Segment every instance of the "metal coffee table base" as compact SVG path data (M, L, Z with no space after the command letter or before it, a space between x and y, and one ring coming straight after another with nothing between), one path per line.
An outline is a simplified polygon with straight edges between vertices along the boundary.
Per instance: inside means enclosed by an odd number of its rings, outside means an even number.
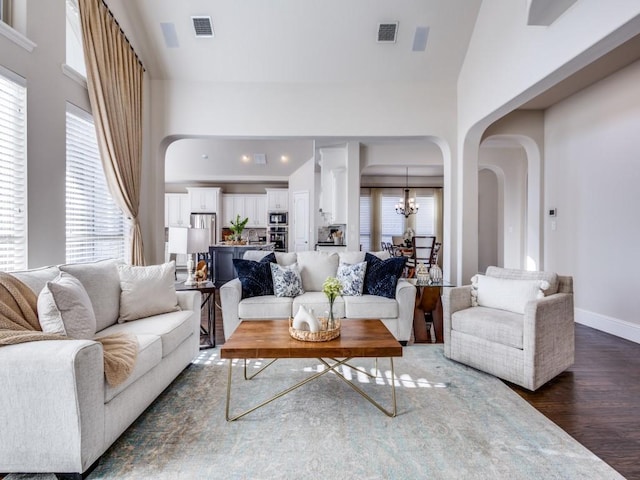
M312 375L257 405L241 413L234 416L230 416L231 389L232 381L232 359L228 359L228 377L225 415L227 421L234 421L260 408L310 382L320 377L329 372L333 372L353 389L386 415L393 418L397 415L397 411L394 368L393 357L388 357L390 361L391 371L392 411L387 410L372 398L358 386L344 376L337 368L344 365L358 372L366 375L374 379L378 377L365 371L352 366L347 363L355 357L351 357L340 360L331 358L332 364L321 358L317 359L328 368ZM245 380L250 380L254 378L277 360L276 358L250 376L247 375L247 359L244 359L244 376ZM375 366L375 371L378 372L376 357Z

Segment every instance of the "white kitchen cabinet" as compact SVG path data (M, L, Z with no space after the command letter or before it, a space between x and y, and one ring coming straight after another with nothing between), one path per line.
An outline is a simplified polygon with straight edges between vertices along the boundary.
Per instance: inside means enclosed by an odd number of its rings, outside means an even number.
M266 189L267 203L267 208L268 212L275 212L288 211L288 189Z
M267 199L266 195L244 195L245 205L245 217L249 217L249 221L247 227L267 227Z
M217 213L218 211L220 192L220 188L214 187L195 187L187 188L190 200L190 205L191 213Z
M245 218L244 196L235 194L224 194L222 197L222 226L228 227L231 226L231 220L235 221L237 215L240 215L241 219Z
M347 222L346 216L347 210L346 198L347 184L347 172L346 168L339 168L331 170L332 194L331 201L332 205L331 214L331 222L335 224L346 224Z
M169 193L165 195L165 227L188 227L190 223L190 216L191 210L189 196L188 194Z
M346 223L344 220L346 216L346 202L347 172L346 149L343 147L329 147L319 149L321 170L320 175L321 192L320 201L320 206L325 220L334 223Z
M267 200L266 195L255 194L249 194L245 195L239 194L226 194L222 196L222 225L229 228L231 220L235 221L238 214L241 219L248 218L249 220L245 228L254 228L258 227L265 228L267 225Z

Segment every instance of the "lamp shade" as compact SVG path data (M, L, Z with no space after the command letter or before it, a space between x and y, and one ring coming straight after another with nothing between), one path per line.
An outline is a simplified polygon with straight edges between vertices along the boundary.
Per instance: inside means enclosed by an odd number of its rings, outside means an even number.
M184 254L189 254L205 252L209 251L209 229L203 228L169 227L169 232L168 247L169 253Z

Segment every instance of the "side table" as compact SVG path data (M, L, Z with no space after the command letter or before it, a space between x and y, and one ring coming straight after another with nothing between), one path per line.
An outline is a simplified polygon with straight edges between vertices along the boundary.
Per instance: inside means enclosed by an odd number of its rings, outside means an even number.
M216 288L213 282L208 281L193 285L185 285L184 282L176 282L175 287L176 291L198 290L202 295L201 310L207 307L207 328L204 328L201 324L201 337L200 348L203 349L215 347L215 324L216 320L215 307L215 296ZM206 342L207 343L203 343L203 336Z
M453 287L454 285L444 281L426 284L418 284L415 279L411 279L416 287L416 302L414 312L414 339L415 343L427 343L431 336L427 329L427 314L431 317L435 333L435 343L443 343L443 316L441 296L442 288L447 287Z

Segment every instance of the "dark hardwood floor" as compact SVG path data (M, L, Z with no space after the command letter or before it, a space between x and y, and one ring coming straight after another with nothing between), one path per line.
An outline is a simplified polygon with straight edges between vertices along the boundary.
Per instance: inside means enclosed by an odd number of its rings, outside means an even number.
M640 345L578 324L576 328L576 346L575 365L533 393L513 385L509 386L542 413L628 479L640 479Z

